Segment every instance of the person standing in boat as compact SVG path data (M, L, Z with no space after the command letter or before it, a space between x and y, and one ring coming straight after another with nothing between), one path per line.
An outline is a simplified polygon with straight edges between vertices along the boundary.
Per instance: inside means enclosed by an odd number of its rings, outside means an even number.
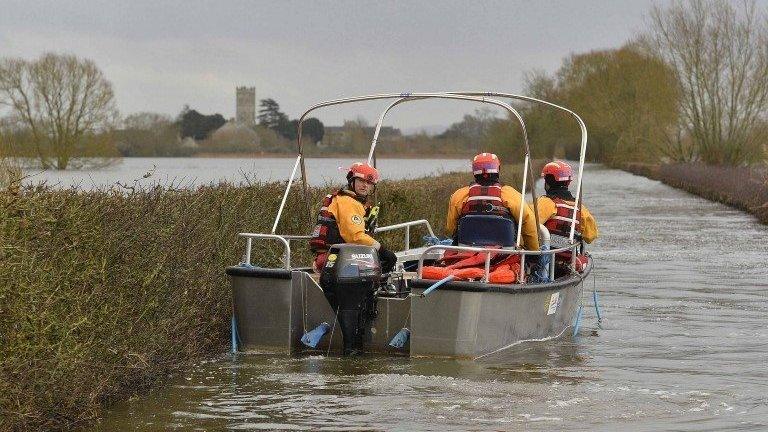
M463 187L454 192L450 198L446 220L446 231L454 240L454 244L457 244L457 228L459 219L464 216L472 214L483 214L503 216L517 222L522 202L522 196L516 189L499 183L500 160L494 153L480 153L472 159L472 169L475 181L471 185ZM523 249L539 251L539 244L535 219L533 211L527 206L523 206L523 216L521 233Z
M574 208L576 199L568 189L573 177L573 171L570 165L562 161L555 161L547 164L543 167L541 175L545 181L544 187L546 195L538 198L537 203L539 221L548 229L551 236L551 248L567 247L574 213L576 213L576 221L574 229L574 241L592 243L598 236L598 231L595 219L583 203L579 202L579 209ZM556 255L556 264L569 263L571 259L571 252L563 252ZM580 271L583 263L580 255L575 262L576 270ZM559 265L556 274L566 270Z
M396 255L382 246L371 234L366 227L371 225L366 223L371 209L368 198L373 192L380 175L377 169L365 163L358 162L353 164L348 170L346 187L328 195L324 198L310 242L310 247L315 256L312 268L319 273L325 264L329 247L334 244L348 243L372 246L377 249L383 272L390 272L396 263Z

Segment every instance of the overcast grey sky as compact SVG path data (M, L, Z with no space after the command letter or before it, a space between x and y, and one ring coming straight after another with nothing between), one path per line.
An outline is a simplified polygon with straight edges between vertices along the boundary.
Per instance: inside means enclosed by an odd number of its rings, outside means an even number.
M536 68L554 72L567 54L617 47L643 29L652 0L512 1L432 1L428 2L364 1L261 2L249 1L36 1L0 0L0 56L35 57L46 51L65 52L93 59L114 85L119 108L124 115L139 111L153 111L176 115L185 103L205 113L219 112L228 118L234 116L234 91L236 85L256 86L257 98L273 97L290 117L297 117L308 105L325 99L380 92L456 90L479 90L522 91L523 72ZM448 124L476 107L465 104L424 102L393 115L393 125L406 128L424 125ZM325 111L318 115L326 124L340 124L343 119L362 115L372 121L384 103L380 102L343 110Z

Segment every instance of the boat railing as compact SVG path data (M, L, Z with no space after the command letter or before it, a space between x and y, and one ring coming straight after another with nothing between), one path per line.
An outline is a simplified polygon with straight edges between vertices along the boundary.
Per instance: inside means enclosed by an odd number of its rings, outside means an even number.
M244 264L251 265L251 252L253 241L254 239L261 240L273 240L281 242L284 247L282 258L285 269L290 270L291 268L291 249L290 242L296 240L306 240L311 239L312 236L308 235L283 235L273 234L251 233L239 233L238 236L246 238L246 248L244 256Z
M520 270L518 280L521 284L523 282L525 259L526 255L550 255L550 274L554 276L554 258L555 254L563 252L570 251L575 255L579 246L577 243L563 247L554 249L539 251L516 249L492 249L479 247L461 246L437 245L431 246L426 248L419 257L417 274L419 278L422 278L422 274L424 259L430 253L438 250L449 251L472 252L485 254L484 274L480 282L487 283L489 280L490 270L491 254L512 255L520 255Z
M400 229L404 229L404 250L410 250L410 231L412 227L423 225L425 226L428 232L431 237L435 237L434 232L430 224L427 220L422 219L420 220L410 221L381 227L377 227L374 231L374 233L378 233L396 230Z
M251 265L252 248L254 239L259 240L272 240L281 242L284 248L282 258L285 269L291 270L291 241L301 240L306 241L313 237L310 235L288 235L255 233L239 233L238 236L246 239L246 248L244 256L243 263L247 265ZM428 220L421 219L376 228L375 233L391 231L402 229L404 230L405 250L410 250L410 237L411 227L421 226L425 227L430 236L436 236Z

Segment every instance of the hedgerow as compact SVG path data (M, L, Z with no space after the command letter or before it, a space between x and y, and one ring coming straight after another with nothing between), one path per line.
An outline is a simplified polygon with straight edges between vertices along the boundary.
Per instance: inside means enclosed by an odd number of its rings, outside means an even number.
M232 295L223 269L242 260L245 242L237 237L237 232L269 232L284 189L284 183L254 183L248 186L217 184L191 190L165 186L142 189L115 188L93 191L31 187L0 194L0 395L0 430L63 430L84 425L98 417L101 409L112 401L125 398L159 384L194 360L226 351ZM446 174L439 177L381 183L378 199L382 204L381 225L421 218L430 220L439 234L442 230L448 197L455 189L470 182L469 174ZM311 229L309 213L314 211L328 188L309 188L310 212L303 201L300 184L290 195L277 232L288 234L308 234ZM254 243L254 264L278 265L281 251L276 243ZM396 250L402 246L402 232L381 236L388 247ZM309 264L311 256L305 247L294 247L293 262ZM413 231L414 240L425 232Z

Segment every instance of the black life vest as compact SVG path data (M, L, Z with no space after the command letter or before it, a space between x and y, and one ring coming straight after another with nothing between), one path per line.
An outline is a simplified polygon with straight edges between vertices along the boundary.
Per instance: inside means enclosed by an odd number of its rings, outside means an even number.
M567 238L570 236L571 225L575 211L576 217L574 232L574 238L577 242L581 240L580 211L574 207L575 201L567 201L561 198L554 196L547 196L555 203L556 209L556 214L549 218L544 224L549 231L551 235L554 235Z
M316 224L311 235L312 236L309 242L310 249L315 253L327 252L331 245L343 243L345 242L341 235L337 222L333 214L328 210L334 198L340 195L347 195L359 200L353 192L346 189L341 189L324 197L318 216ZM366 208L366 212L370 209Z
M501 197L502 186L498 183L484 186L474 182L469 188L469 195L467 200L463 205L460 212L459 218L468 215L497 215L512 219L510 209L506 207Z

